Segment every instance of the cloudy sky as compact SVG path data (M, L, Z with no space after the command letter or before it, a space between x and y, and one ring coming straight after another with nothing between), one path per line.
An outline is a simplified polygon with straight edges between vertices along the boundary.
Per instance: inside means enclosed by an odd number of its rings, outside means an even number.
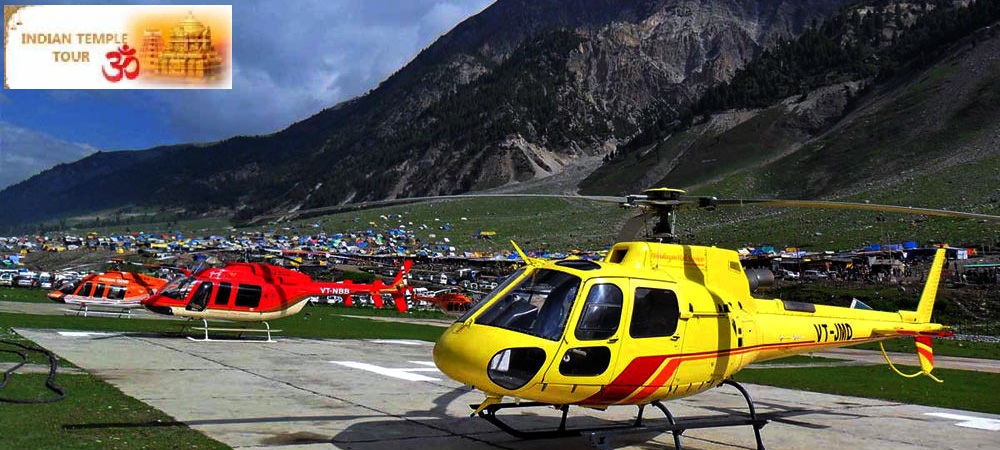
M365 93L414 57L419 51L466 18L483 10L494 0L243 0L233 3L233 90L169 90L157 91L73 90L0 90L0 122L40 132L60 140L84 144L105 150L140 149L166 144L213 141L233 136L272 133L337 103ZM218 4L227 2L185 0L135 3ZM73 2L47 1L43 3L106 3L84 0Z

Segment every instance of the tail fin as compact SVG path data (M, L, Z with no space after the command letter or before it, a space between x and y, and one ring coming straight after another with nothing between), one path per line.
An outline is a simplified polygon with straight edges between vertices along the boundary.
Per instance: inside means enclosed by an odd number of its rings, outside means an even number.
M406 291L401 292L394 292L391 294L398 312L403 313L408 312L408 306L407 302Z
M393 281L392 286L397 289L391 293L395 306L399 312L404 313L408 310L406 294L408 288L409 290L406 276L413 265L413 261L410 259L406 259Z
M945 261L946 249L940 247L936 252L930 271L916 311L916 321L919 323L929 323L930 321L943 266Z
M393 281L391 286L398 287L401 283L405 283L404 278L408 273L414 262L410 259L405 259L400 270L397 274Z

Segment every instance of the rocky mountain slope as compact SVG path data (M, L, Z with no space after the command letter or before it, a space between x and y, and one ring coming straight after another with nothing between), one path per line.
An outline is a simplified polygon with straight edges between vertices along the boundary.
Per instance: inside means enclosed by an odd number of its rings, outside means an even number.
M855 71L853 63L835 65L847 69L847 81L831 83L762 106L701 113L690 127L678 127L648 145L629 146L586 179L580 186L591 192L630 192L650 186L670 185L750 197L813 198L837 198L915 183L916 179L963 165L994 165L1000 153L1000 27L986 16L1000 16L1000 2L981 0L970 29L945 39L949 21L960 23L962 11L940 15L945 18L927 28L942 36L917 52L918 58L901 59L887 70L887 62L907 40L906 34L897 34L896 26L876 30L874 36L893 36L894 45L879 41L867 46L877 52L863 59L882 56L881 67ZM995 213L1000 207L998 192L989 193L996 185L996 174L983 179L969 178L966 184L924 194L912 204ZM838 78L837 71L822 72L824 78ZM978 17L988 24L979 28ZM963 189L968 195L955 197ZM795 69L785 66L786 73Z
M764 1L730 0L501 0L456 27L367 95L335 106L271 136L234 138L208 145L184 145L133 152L99 153L73 164L62 165L0 192L0 204L6 224L33 222L67 214L137 205L148 207L181 206L191 213L220 212L246 217L266 210L319 206L359 200L453 193L504 186L556 175L578 158L604 154L632 138L651 120L668 120L700 96L706 87L726 79L769 44L795 35L838 10L847 0Z
M653 143L628 147L590 175L580 186L590 192L633 192L651 186L672 186L717 196L828 199L922 206L1000 215L1000 23L974 28L940 46L926 46L917 61L911 61L888 76L874 76L834 83L784 98L767 106L733 109L696 116L691 126L676 128ZM850 242L941 242L990 249L1000 245L1000 229L995 222L948 219L863 212L782 210L762 208L740 208L684 216L682 227L687 241L730 246L758 245L779 242L800 247L829 249ZM993 17L1000 15L1000 2L993 2Z

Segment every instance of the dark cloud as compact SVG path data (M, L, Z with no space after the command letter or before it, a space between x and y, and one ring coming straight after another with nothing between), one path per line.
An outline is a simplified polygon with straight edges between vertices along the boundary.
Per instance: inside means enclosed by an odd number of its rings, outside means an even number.
M332 105L364 93L404 65L421 50L465 18L482 10L493 0L384 0L350 1L301 0L292 2L257 1L234 3L234 75L232 91L163 91L158 93L159 99L171 113L171 123L189 139L198 141L219 139L238 134L264 134L276 131Z

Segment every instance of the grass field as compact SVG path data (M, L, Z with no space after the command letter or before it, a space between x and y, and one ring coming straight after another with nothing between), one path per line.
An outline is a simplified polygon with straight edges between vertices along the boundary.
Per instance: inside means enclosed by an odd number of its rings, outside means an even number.
M56 384L65 389L68 395L62 401L44 404L20 404L0 402L0 448L41 450L46 449L96 449L225 449L229 447L193 430L156 409L123 394L112 386L89 375L69 375L61 374L56 377ZM44 388L46 374L14 374L7 386L0 394L6 398L39 400L54 397L53 393Z
M40 289L31 289L4 287L0 287L0 301L11 301L37 303L50 303L53 301L45 297L48 291Z
M774 245L780 247L797 247L812 251L825 250L843 250L860 248L869 243L899 243L910 240L921 242L944 242L958 246L993 245L1000 240L1000 230L995 223L964 219L918 216L860 211L768 208L761 207L742 207L707 211L690 211L678 216L679 229L687 233L683 239L692 243L709 244L729 248L748 246ZM884 187L834 200L936 208L994 214L1000 213L996 203L969 204L969 199L986 199L995 195L994 188L1000 180L1000 173L996 169L1000 163L1000 157L988 157L981 161L959 165L934 173L918 176L900 186ZM747 196L742 187L753 183L749 174L739 174L697 193L725 196ZM969 184L970 179L979 180Z
M933 339L933 346L934 354L940 356L947 356L988 359L1000 359L1000 345L991 343L970 342L951 339ZM893 339L882 342L887 352L915 353L915 345L912 339L906 338L902 339ZM851 348L880 351L879 343L865 343Z
M935 369L934 374L945 382L939 384L926 377L911 379L900 377L884 365L871 366L819 367L780 368L747 370L737 373L735 380L742 382L841 395L875 398L899 402L1000 414L1000 397L994 394L1000 390L1000 374L944 369ZM918 368L898 366L904 373L918 371Z
M794 355L788 357L767 361L759 364L770 365L785 365L817 363L831 363L845 361L841 359L821 357L806 355Z

